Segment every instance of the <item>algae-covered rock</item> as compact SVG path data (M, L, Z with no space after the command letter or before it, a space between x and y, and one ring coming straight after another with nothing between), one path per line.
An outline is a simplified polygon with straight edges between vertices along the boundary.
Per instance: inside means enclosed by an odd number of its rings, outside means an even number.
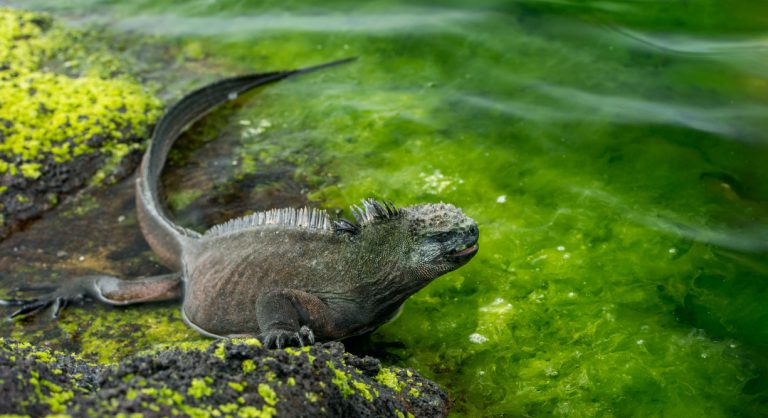
M103 367L90 364L76 356L51 351L14 340L0 338L0 414L27 414L31 416L43 416L50 413L64 413L75 398L90 393L94 388Z
M161 102L125 72L120 60L104 49L94 51L84 46L83 32L58 26L48 15L0 8L0 239L24 221L40 216L42 212L56 205L62 195L76 190L89 183L99 182L108 177L119 178L130 174L138 158L133 158L124 166L119 166L127 155L138 156L143 140L148 137L150 128L160 114Z
M75 356L33 347L13 340L0 339L0 394L4 400L0 405L0 413L39 416L51 413L69 414L75 416L113 416L138 413L144 416L230 416L253 417L292 416L404 417L409 416L445 416L447 412L447 396L437 385L406 369L382 367L378 360L368 357L361 358L345 352L341 343L326 343L300 349L265 350L257 340L218 341L184 349L164 348L127 358L116 366L92 365Z

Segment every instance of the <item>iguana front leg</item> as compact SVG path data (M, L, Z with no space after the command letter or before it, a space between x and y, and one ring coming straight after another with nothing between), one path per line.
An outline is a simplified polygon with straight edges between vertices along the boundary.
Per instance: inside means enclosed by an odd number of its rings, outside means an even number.
M47 290L48 292L37 298L31 299L0 299L0 305L20 307L10 315L11 318L35 314L48 307L53 305L53 318L57 318L64 307L71 302L80 302L87 298L92 298L102 303L112 305L121 305L177 299L182 295L182 282L180 273L169 274L132 280L126 280L106 275L97 275L81 277L67 282L59 286L47 286L23 288L19 290Z
M306 345L315 344L315 332L324 337L333 337L334 314L322 300L315 296L303 291L291 289L270 291L260 296L256 303L257 319L260 330L259 337L267 348L277 347L282 348L286 346Z

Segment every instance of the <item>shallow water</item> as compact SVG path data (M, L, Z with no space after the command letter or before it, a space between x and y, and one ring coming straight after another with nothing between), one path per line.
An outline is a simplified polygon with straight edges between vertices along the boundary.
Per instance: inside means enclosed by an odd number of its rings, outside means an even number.
M400 318L358 345L401 365L412 367L445 386L453 396L455 415L654 416L755 416L768 414L768 202L768 59L768 3L740 1L663 2L559 1L414 3L274 2L253 6L241 1L26 1L17 5L55 11L74 25L103 24L115 31L173 37L240 72L297 67L349 56L361 57L354 64L272 86L249 97L222 122L222 139L230 138L215 156L241 187L216 194L227 198L202 200L190 173L166 177L173 205L186 225L200 228L245 209L236 196L268 196L277 204L303 204L301 191L320 206L339 209L368 196L385 197L401 205L442 200L460 206L481 225L480 253L468 266L439 279L409 300ZM283 161L290 170L264 171L270 161ZM229 209L211 216L212 203ZM205 179L222 172L207 167Z

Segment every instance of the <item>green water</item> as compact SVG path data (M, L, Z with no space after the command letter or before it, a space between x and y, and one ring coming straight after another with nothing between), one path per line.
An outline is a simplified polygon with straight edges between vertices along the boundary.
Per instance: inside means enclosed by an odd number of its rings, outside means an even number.
M768 104L768 1L633 1L401 2L334 2L154 1L34 0L15 4L52 11L76 25L99 24L116 31L180 38L190 49L226 62L242 72L297 67L349 56L360 56L357 63L259 91L228 128L243 138L234 155L245 173L256 158L285 158L305 165L312 199L328 207L342 207L368 196L386 197L401 205L437 200L454 203L477 221L481 230L480 254L467 266L438 280L410 299L399 319L376 332L367 344L391 362L412 367L450 390L454 416L698 416L715 417L768 415Z

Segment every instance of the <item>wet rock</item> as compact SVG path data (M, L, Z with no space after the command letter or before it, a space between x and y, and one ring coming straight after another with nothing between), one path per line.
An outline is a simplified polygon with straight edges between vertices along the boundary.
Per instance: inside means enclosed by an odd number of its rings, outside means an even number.
M141 413L145 416L313 416L381 417L442 416L447 415L447 394L434 383L407 369L383 367L378 360L368 357L361 358L345 352L342 343L327 343L299 349L265 350L256 339L213 341L207 347L163 348L126 358L115 366L91 365L73 355L55 353L11 340L0 340L0 394L6 402L0 404L0 413L28 414L38 416L50 413L66 413L75 416L112 416L122 413Z
M139 161L142 145L161 110L161 102L121 69L126 68L116 56L105 49L100 50L84 39L84 32L58 25L48 15L0 8L0 240L29 220L37 218L44 212L57 205L61 198L91 184L122 178L130 174Z
M75 356L54 352L10 339L0 339L0 400L0 414L26 414L32 416L44 416L51 413L64 413L76 397L87 395L96 387L96 383L104 367L90 364Z

